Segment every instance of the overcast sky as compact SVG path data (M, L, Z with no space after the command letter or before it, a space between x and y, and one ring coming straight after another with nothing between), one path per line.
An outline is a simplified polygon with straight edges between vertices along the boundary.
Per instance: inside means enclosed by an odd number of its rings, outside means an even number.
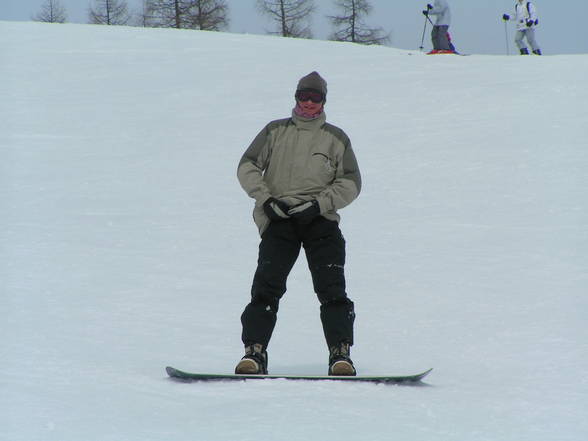
M448 0L453 12L453 22L450 32L457 49L465 53L492 54L505 54L507 31L511 55L514 51L514 26L511 22L506 30L501 17L503 13L512 13L515 0ZM588 38L585 30L586 0L533 0L539 12L540 25L537 31L537 39L545 55L567 53L588 53ZM374 12L365 21L371 27L381 27L392 36L391 46L406 49L419 49L425 19L421 12L428 1L412 0L370 0ZM230 21L229 32L263 34L272 28L272 23L258 13L255 7L256 0L227 0L230 10ZM0 0L0 20L17 21L26 21L39 11L45 0ZM336 14L333 0L315 0L317 11L314 16L312 28L315 39L327 39L333 28L324 16ZM87 23L87 9L92 0L60 0L68 14L68 21L74 23ZM138 10L142 0L127 0L130 9ZM430 25L427 25L426 49L430 49Z

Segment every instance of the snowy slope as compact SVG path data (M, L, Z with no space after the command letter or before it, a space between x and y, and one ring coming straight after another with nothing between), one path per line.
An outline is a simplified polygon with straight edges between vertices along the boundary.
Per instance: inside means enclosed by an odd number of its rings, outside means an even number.
M588 113L588 55L542 57L428 56L389 48L202 32L0 22L0 401L0 441L214 441L227 440L578 441L588 438L588 332L586 328L588 272ZM361 198L341 212L348 246L348 291L357 308L355 359L360 374L410 373L434 367L426 388L276 381L230 384L177 384L164 377L166 364L196 371L231 372L241 353L239 316L248 298L259 240L251 218L252 202L239 187L234 173L242 152L267 121L290 115L297 79L315 68L329 81L328 119L350 135L365 180ZM325 373L327 356L310 279L302 257L291 275L270 351L271 373Z

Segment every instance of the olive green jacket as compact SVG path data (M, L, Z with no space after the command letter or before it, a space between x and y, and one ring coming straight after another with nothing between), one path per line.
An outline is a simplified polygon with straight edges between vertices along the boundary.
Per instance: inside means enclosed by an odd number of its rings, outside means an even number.
M253 216L261 235L270 223L263 210L263 203L272 196L291 206L315 199L318 201L321 215L330 220L340 221L337 211L350 203L359 195L361 188L361 177L357 162L348 137L342 130L326 122L324 111L317 119L304 119L293 112L292 117L270 122L255 138L240 160L237 171L239 182L248 195L256 200Z

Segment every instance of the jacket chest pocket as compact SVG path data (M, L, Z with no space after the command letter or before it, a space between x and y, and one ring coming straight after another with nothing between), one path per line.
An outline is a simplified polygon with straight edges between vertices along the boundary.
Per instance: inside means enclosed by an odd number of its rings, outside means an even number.
M323 183L326 184L330 183L334 180L336 171L336 166L333 160L327 152L312 152L309 161L309 171L319 180Z

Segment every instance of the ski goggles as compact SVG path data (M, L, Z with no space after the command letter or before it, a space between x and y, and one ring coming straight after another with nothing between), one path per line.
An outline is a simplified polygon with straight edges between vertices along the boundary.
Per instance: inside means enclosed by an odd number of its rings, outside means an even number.
M295 95L296 99L301 102L305 102L309 100L313 102L314 103L320 103L324 101L324 95L321 93L316 91L310 90L298 90Z

